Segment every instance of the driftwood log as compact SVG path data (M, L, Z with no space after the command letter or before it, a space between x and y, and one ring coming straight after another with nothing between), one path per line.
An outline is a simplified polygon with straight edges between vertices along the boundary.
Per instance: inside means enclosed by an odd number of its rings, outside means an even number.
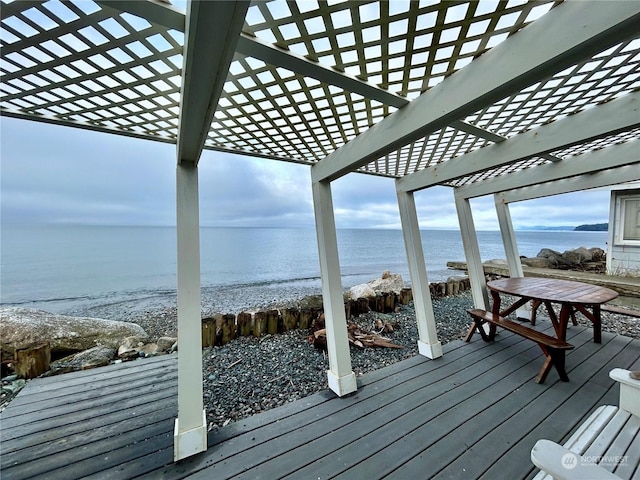
M373 347L394 348L401 349L405 347L395 344L388 338L383 336L382 333L393 333L393 327L390 323L377 320L375 326L377 331L369 331L352 322L347 323L348 339L350 343L360 348ZM327 346L326 332L324 314L321 314L311 327L312 333L309 337L309 342L313 344L315 348L326 350Z

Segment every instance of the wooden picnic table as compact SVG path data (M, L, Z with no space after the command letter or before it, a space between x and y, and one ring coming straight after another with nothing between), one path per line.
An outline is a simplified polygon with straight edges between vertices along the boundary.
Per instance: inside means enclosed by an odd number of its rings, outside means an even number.
M544 304L548 312L558 339L565 341L569 318L575 311L579 311L593 323L594 335L594 343L601 343L601 305L617 297L618 293L613 290L600 286L573 281L545 278L523 277L515 277L492 281L487 284L492 296L493 302L492 313L505 317L530 301ZM521 298L505 309L501 310L501 293ZM551 304L560 304L560 312L557 316Z
M523 277L519 278L508 278L492 281L487 284L493 299L492 312L476 309L467 310L474 322L470 328L464 341L470 341L476 330L485 341L494 341L498 326L537 343L546 359L536 378L536 383L543 383L551 368L555 367L562 381L569 381L565 366L565 352L575 347L565 341L569 318L579 311L592 321L594 330L594 343L601 343L601 304L618 297L617 292L604 287L572 281L547 278ZM505 318L511 313L528 302L533 302L534 310L541 304L545 305L554 328L555 337ZM520 298L505 309L501 309L501 293ZM560 304L560 312L557 316L551 304ZM485 323L489 323L489 332L484 331Z

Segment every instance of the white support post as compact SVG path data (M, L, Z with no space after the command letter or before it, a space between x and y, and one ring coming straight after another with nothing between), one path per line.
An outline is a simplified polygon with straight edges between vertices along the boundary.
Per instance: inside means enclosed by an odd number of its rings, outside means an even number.
M207 428L206 413L203 406L202 364L200 268L198 177L198 167L190 162L183 162L177 165L176 181L177 215L177 269L178 291L177 303L178 307L178 417L175 422L174 437L174 460L176 461L207 450Z
M518 250L517 241L514 230L509 209L508 203L503 201L501 196L496 194L494 198L499 225L500 230L511 277L524 277L523 269ZM528 304L516 310L517 318L531 319L531 306Z
M419 353L424 356L432 359L443 356L442 346L437 337L436 324L430 292L415 203L413 192L397 192L403 234L412 286L413 298L419 335L418 345Z
M334 215L330 182L313 182L312 186L322 285L322 290L329 361L328 382L330 389L340 396L344 396L357 390L357 384L355 375L352 371L341 277Z
M475 228L469 199L455 195L455 201L463 245L472 292L474 307L489 310L489 304L485 277Z

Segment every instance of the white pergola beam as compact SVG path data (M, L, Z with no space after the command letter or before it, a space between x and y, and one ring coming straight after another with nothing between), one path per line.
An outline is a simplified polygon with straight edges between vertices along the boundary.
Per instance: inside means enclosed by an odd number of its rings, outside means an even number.
M635 128L640 124L640 92L634 92L609 102L513 137L508 140L488 146L455 158L436 166L427 168L404 177L398 180L396 187L404 191L414 191L455 179L498 167L513 162L529 158L570 146ZM564 161L555 163L558 172L562 172Z
M7 117L27 121L32 121L60 126L69 127L109 134L165 143L175 144L175 139L163 137L156 137L131 131L121 130L111 127L96 125L85 122L64 119L45 115L20 112L9 110L5 108L0 108L0 117Z
M411 102L405 98L334 69L325 67L318 62L314 62L302 56L289 51L285 51L259 39L243 33L238 42L237 51L244 55L259 59L271 65L277 65L299 74L345 90L396 108L402 108ZM505 137L462 121L456 121L451 124L452 128L495 142L506 141ZM559 160L548 154L547 158L553 161Z
M450 124L451 127L472 135L489 140L495 143L499 143L507 140L507 137L502 136L468 123L461 121L457 121ZM560 158L549 154L540 154L541 157L551 161L560 161Z
M622 184L632 181L640 181L640 160L638 162L624 166L609 170L600 171L592 174L587 174L533 186L525 187L509 191L496 193L502 203L510 203L535 199L550 196L582 191L595 188L599 188Z
M496 211L499 225L504 246L511 277L520 277L524 276L517 246L516 238L509 210L508 205L499 201L495 196Z
M174 461L200 453L207 449L207 430L206 413L203 407L200 268L198 174L197 165L228 70L249 3L221 1L217 2L190 2L188 6L183 65L183 80L180 107L177 152L177 196L178 344L178 417L175 422L174 439Z
M596 188L587 186L591 184L597 186L606 175L598 176L597 172L640 163L640 142L635 141L615 145L602 149L567 158L561 162L542 165L465 186L455 188L455 195L467 198L472 198L502 192L508 192L526 187L578 176L584 181L585 188ZM629 176L627 180L632 180L640 175L640 166L627 172ZM579 190L580 184L576 183L574 187ZM571 185L569 181L564 185ZM548 193L552 195L556 193Z
M587 2L563 2L541 18L486 53L436 86L341 147L312 167L313 181L333 180L431 133L555 73L637 34L636 26L640 20L640 2L610 2L605 9L596 9Z
M278 66L307 77L313 78L323 83L336 86L348 91L360 94L366 98L372 99L399 108L404 106L410 102L404 98L334 69L323 66L291 51L285 51L257 38L242 34L238 42L237 52L261 60L268 64Z
M500 202L498 196L494 197L497 216L505 253L510 273L510 277L524 277L524 274L517 244L517 240L510 213L508 204ZM515 311L518 318L531 319L531 308L528 303Z
M182 79L183 83L181 93L177 148L178 162L191 162L197 165L224 85L250 1L198 1L188 3L187 22L186 28Z
M110 7L117 11L126 12L144 18L150 22L183 32L185 31L185 13L171 4L158 0L96 0L96 2L102 6Z
M633 141L612 146L599 150L568 158L559 163L550 163L507 174L494 178L455 188L456 195L466 198L474 198L501 192L507 192L516 189L582 175L588 182L591 177L595 182L598 177L593 175L602 170L608 170L640 162L640 146L637 141ZM628 174L633 175L633 171Z

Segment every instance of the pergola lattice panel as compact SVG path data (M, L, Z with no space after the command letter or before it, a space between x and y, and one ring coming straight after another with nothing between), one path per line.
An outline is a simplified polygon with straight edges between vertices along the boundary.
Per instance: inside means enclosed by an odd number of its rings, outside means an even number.
M485 2L452 1L444 2L394 0L396 1L320 2L313 0L298 2L288 2L278 0L271 2L257 2L249 8L246 32L281 47L410 99L439 83L447 76L458 70L487 49L498 44L519 29L551 8L551 0L530 3L517 1Z
M176 141L179 107L183 41L183 33L152 24L136 16L101 7L89 1L67 2L50 1L42 4L35 2L16 2L2 5L2 66L1 100L3 109L44 117L56 118L71 122L102 127L156 139Z
M257 56L236 52L221 97L204 147L308 164L318 162L410 101L436 85L561 2L505 0L495 2L455 1L292 1L276 0L269 2L256 1L249 7L244 26L245 36L272 46L282 55L294 55L308 63L303 72L268 63ZM2 42L0 98L2 113L168 142L177 142L184 33L88 0L2 2L0 38ZM486 135L464 131L450 125L361 167L357 171L398 178L439 164L494 143L496 134L508 138L637 90L640 86L640 40L637 36L484 108L462 120L486 131ZM536 157L445 183L458 186L546 163L549 159ZM560 158L638 138L636 130L586 145L579 145L554 153ZM316 69L328 70L338 80L328 84L315 77ZM339 76L360 80L352 90L344 87Z

